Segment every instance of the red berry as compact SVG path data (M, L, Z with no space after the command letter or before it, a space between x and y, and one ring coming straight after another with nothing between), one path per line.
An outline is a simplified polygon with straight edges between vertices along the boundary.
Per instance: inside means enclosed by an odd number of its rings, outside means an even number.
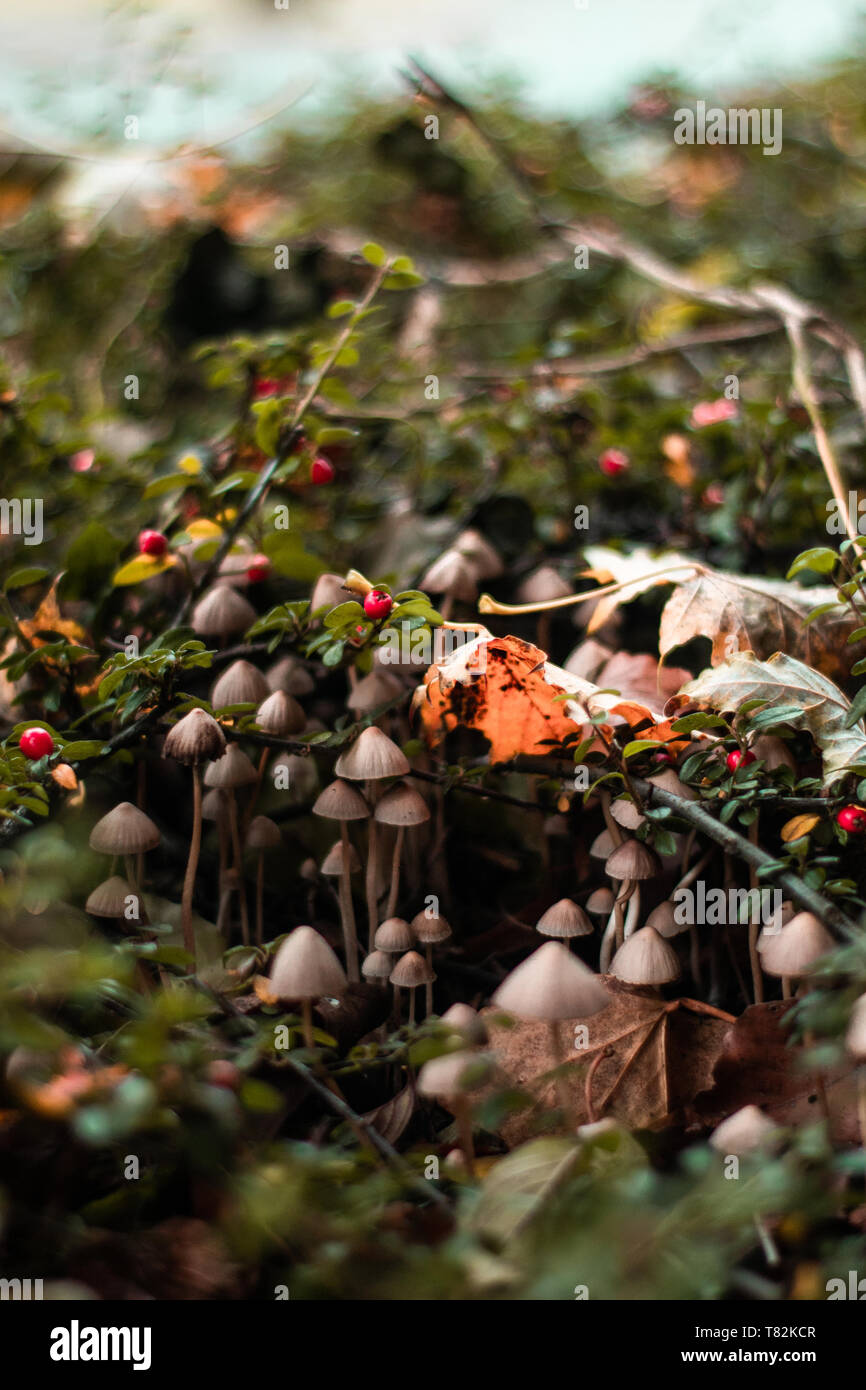
M250 583L258 583L264 581L268 576L270 572L270 563L268 557L263 554L258 554L253 557L246 571L246 577Z
M736 749L727 754L726 763L728 771L732 773L742 766L746 766L756 761L756 756L752 751Z
M48 731L40 727L33 727L24 731L21 735L19 745L22 752L28 759L35 761L52 753L55 748L54 740Z
M652 756L652 761L659 764L670 764L674 761L671 755L667 750L661 749L655 752Z
M153 557L159 557L165 554L168 543L166 538L161 532L147 528L138 535L138 549L141 554Z
M335 471L333 466L330 461L322 456L318 456L314 460L311 467L310 480L315 485L323 485L331 483L335 476Z
M211 1085L233 1090L237 1088L243 1078L242 1074L235 1064L225 1059L216 1059L207 1064L207 1079Z
M366 616L373 620L377 620L387 617L393 608L393 601L390 595L380 590L372 589L364 598L363 606Z
M600 470L608 477L616 477L629 469L630 465L629 456L622 450L615 448L611 448L604 451L598 461Z
M836 815L836 822L842 829L850 833L863 833L866 829L866 808L855 805L849 805L842 808Z

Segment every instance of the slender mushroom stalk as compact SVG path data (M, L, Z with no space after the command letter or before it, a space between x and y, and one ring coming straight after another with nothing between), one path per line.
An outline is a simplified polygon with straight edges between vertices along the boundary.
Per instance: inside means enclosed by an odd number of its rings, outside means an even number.
M272 737L283 739L300 732L306 725L306 714L300 704L284 690L277 690L267 696L261 703L256 713L256 724L263 733ZM270 746L265 745L261 753L257 769L257 778L244 817L245 826L249 825L260 794L262 782L270 753Z
M614 917L617 948L621 948L625 940L624 907L632 895L638 882L655 876L660 870L658 858L652 850L634 838L627 838L615 848L606 861L604 870L612 880L619 881L621 885L614 904Z
M335 770L337 777L352 781L362 781L365 785L368 805L375 807L375 784L386 779L405 776L410 770L409 762L398 746L376 726L371 726L362 731L358 738L337 760ZM368 921L368 948L371 952L379 919L378 905L379 843L375 814L370 820L368 830L368 853L365 878L365 891Z
M429 820L431 814L423 797L405 782L398 782L385 793L375 807L374 816L375 821L397 827L397 834L393 853L390 886L385 917L392 917L396 910L399 888L401 858L406 827L421 824Z
M245 841L246 847L257 853L256 885L256 945L263 946L263 936L264 864L264 855L267 850L281 847L282 837L278 826L266 816L257 816L250 822Z
M238 787L254 784L256 777L255 767L236 743L230 743L224 757L209 766L205 774L205 784L209 787L217 787L226 794L229 828L233 853L233 869L237 876L237 889L240 905L242 939L245 946L250 944L249 922L246 895L244 887L242 849L235 791ZM235 592L227 587L223 592Z
M750 1104L728 1116L711 1134L709 1144L715 1151L724 1156L757 1160L764 1154L772 1152L780 1144L782 1133L779 1127L754 1105ZM772 1237L763 1217L755 1212L753 1219L759 1240L768 1264L774 1267L780 1263L780 1256Z
M339 821L340 825L342 858L340 878L339 899L347 972L350 983L360 980L356 924L351 889L351 870L352 850L347 825L352 820L367 819L370 813L363 796L348 782L338 778L321 793L312 807L314 815Z
M439 945L452 936L452 930L448 922L437 913L430 916L425 908L412 919L411 927L417 941L424 945L426 961L430 977L425 986L425 1009L428 1016L433 1013L433 996L432 987L435 977L433 973L433 945Z
M195 938L192 923L193 896L201 846L202 826L202 786L201 765L203 761L220 759L225 755L226 745L224 734L215 720L204 710L198 708L191 711L175 724L166 736L162 754L192 768L193 815L190 845L182 893L181 920L185 949L192 958L192 971L196 968Z

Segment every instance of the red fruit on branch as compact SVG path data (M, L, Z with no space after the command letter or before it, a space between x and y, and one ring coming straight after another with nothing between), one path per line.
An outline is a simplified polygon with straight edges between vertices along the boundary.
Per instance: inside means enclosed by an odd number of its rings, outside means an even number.
M24 731L20 738L19 745L22 752L28 759L35 761L52 753L55 748L54 740L48 731L40 727L33 727Z
M382 590L372 589L364 598L363 605L366 616L373 620L379 620L388 616L393 607L393 598Z
M740 766L746 766L756 761L756 755L750 751L746 750L735 749L728 754L726 760L726 766L729 772L734 773Z
M866 808L855 805L848 805L840 809L836 816L836 821L840 828L849 833L863 833L866 829Z
M267 556L263 554L257 554L252 559L246 571L247 580L251 583L256 583L263 582L268 576L270 572L270 562Z
M630 466L629 456L622 450L615 448L609 448L602 453L598 461L600 470L608 477L615 477L627 471Z
M318 456L314 460L311 467L310 478L311 482L315 485L323 485L331 483L335 476L335 470L330 461L322 456Z
M152 557L159 557L165 554L168 544L166 537L161 532L151 529L145 529L138 535L138 547L140 554Z

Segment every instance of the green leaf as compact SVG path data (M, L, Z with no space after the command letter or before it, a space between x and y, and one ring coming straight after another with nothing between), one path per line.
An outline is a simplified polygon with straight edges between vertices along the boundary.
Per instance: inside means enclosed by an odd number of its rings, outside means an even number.
M661 741L652 739L639 739L630 742L623 748L623 757L628 758L634 756L649 749L659 748Z
M789 580L804 569L822 574L830 574L839 562L837 551L824 547L816 547L802 552L795 559L786 576Z
M323 624L326 628L333 629L351 623L356 622L364 617L364 611L361 605L354 601L348 601L339 604L328 612L323 619Z
M44 580L51 572L43 567L32 566L19 569L11 574L4 583L3 591L7 592Z
M382 246L371 241L364 244L361 250L362 257L370 264L376 267L380 267L384 265L387 259L385 250Z
M142 495L142 500L150 500L187 487L190 485L191 479L189 475L183 472L178 472L154 480L148 484Z
M328 307L326 314L329 319L337 319L346 316L354 311L356 307L355 303L351 300L344 299L335 302Z

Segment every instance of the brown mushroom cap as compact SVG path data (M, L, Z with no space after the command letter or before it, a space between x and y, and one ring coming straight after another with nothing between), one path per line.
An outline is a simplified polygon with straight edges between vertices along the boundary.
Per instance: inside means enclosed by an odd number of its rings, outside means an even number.
M393 963L391 956L382 951L374 950L365 959L360 970L366 979L375 980L388 980L391 974Z
M310 612L315 613L322 608L332 608L348 600L348 595L345 589L343 576L331 573L322 573L316 581L311 595L310 606Z
M341 877L343 870L344 860L342 840L338 840L332 846L321 865L320 871L324 876L333 877ZM349 845L349 874L357 873L360 869L361 865L354 847Z
M612 802L610 807L611 815L618 825L629 830L636 830L646 819L635 802L623 797L619 797Z
M602 886L592 892L586 902L586 911L594 915L609 915L613 909L615 900L612 890L606 886Z
M275 737L283 738L299 732L306 727L306 713L294 697L281 690L276 690L269 695L262 702L256 712L255 721L258 727L263 732Z
M255 622L257 615L251 604L230 585L219 585L209 589L195 607L192 614L191 624L195 631L206 636L227 637L245 630Z
M565 582L551 565L542 565L537 568L524 579L518 588L517 593L518 602L525 603L545 602L570 595L573 591Z
M346 705L354 714L366 714L392 701L406 689L398 677L380 667L374 669L368 674L361 678L347 696Z
M475 1009L464 1003L458 1002L450 1006L441 1017L440 1022L449 1026L460 1034L473 1046L484 1046L488 1039L487 1029L484 1020Z
M661 937L668 939L689 929L689 923L677 921L675 916L676 906L672 900L666 899L661 903L648 915L645 925L654 929Z
M592 934L594 928L583 910L569 898L563 898L546 910L536 924L536 929L539 933L553 938L566 939Z
M204 781L207 786L220 789L230 789L255 783L257 779L256 769L237 743L231 742L222 758L208 766L204 775Z
M621 881L645 880L656 876L660 871L659 859L650 848L633 838L627 838L613 852L605 862L605 871L609 877Z
M493 1004L524 1019L551 1021L591 1016L608 1005L610 996L600 979L558 941L548 941L534 952L508 975L492 997Z
M202 802L202 818L207 820L228 822L228 803L218 788L212 788L203 795Z
M609 830L605 828L595 838L591 844L588 851L591 857L606 860L612 855L617 846Z
M374 815L377 821L394 826L412 826L426 822L430 817L429 808L421 795L405 782L398 782L387 790L375 806Z
M89 841L90 847L99 852L114 855L132 855L152 850L160 843L161 837L159 830L151 819L131 803L125 800L99 820L91 831Z
M84 909L93 916L108 918L121 918L125 915L126 899L131 896L140 900L140 896L125 878L115 875L100 883L88 896ZM138 911L143 912L141 905Z
M808 972L818 959L834 948L835 942L820 920L810 912L799 912L777 932L769 933L765 929L761 934L758 944L761 955L762 968L770 975L793 978L801 976Z
M436 977L424 957L414 950L410 950L398 960L389 977L392 984L400 988L414 988L422 984L432 983Z
M428 916L426 910L422 910L412 919L411 928L417 941L425 945L435 945L444 941L452 936L452 930L447 920L439 915Z
M449 549L442 553L427 570L421 580L420 587L426 592L434 594L450 594L460 602L473 602L478 594L478 573L471 561L464 555L455 550Z
M356 820L368 818L370 814L369 807L360 792L348 782L337 778L324 789L316 800L312 809L314 814L325 818L343 821Z
M753 1104L748 1104L728 1117L712 1133L709 1140L710 1146L718 1152L727 1155L741 1156L774 1146L781 1137L780 1127Z
M418 1074L417 1084L420 1094L447 1102L462 1094L469 1075L477 1060L471 1051L457 1051L432 1059L423 1065Z
M335 766L337 776L360 781L375 780L406 775L411 770L408 761L396 743L374 725L365 729L350 747L340 755Z
M260 851L277 848L282 845L282 836L278 825L268 817L263 815L258 815L251 820L247 831L245 841L246 848L251 850Z
M376 930L373 943L376 950L391 954L396 954L409 951L415 946L415 938L411 926L403 919L392 917L382 922Z
M220 709L239 704L258 704L268 695L268 686L264 675L251 663L245 660L236 660L220 675L212 687L211 700L214 709Z
M267 672L267 683L271 691L281 690L296 698L313 692L315 688L313 678L297 657L285 656L277 661Z
M182 717L168 732L164 740L163 755L186 765L195 764L208 760L220 758L225 753L226 741L222 729L213 717L201 708L195 708Z
M860 1060L866 1059L866 993L857 999L852 1007L845 1039L846 1048L850 1054Z
M272 991L279 999L288 1000L315 999L328 995L337 995L347 986L347 978L337 957L323 937L311 927L306 925L295 928L286 938L278 949L271 968L270 979Z
M626 939L616 952L610 966L610 973L627 983L645 986L656 986L670 982L678 978L681 972L678 956L673 948L652 926L646 926Z
M499 577L504 571L504 564L499 554L478 530L471 527L461 532L451 548L469 561L473 567L479 579L491 579Z

